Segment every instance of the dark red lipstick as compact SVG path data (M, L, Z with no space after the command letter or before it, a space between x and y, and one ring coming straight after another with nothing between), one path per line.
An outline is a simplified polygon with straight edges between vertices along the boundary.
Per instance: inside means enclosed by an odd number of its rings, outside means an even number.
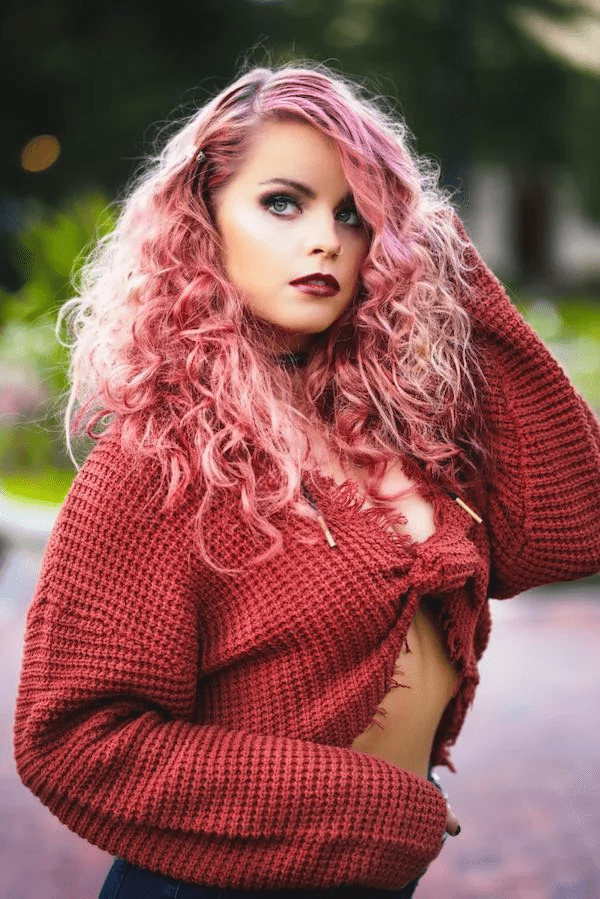
M317 273L312 274L298 278L290 282L291 285L297 287L302 293L309 293L318 296L332 296L339 292L340 286L336 278L329 274Z

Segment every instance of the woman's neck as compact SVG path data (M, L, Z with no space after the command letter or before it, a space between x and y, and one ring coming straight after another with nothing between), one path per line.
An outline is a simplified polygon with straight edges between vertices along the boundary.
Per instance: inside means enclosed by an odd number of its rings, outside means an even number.
M289 350L277 356L277 364L289 370L295 370L305 368L308 362L308 351L293 351Z

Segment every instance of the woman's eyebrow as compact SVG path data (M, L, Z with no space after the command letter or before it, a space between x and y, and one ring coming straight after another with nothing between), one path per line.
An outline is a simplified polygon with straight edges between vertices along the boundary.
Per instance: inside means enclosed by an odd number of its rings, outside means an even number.
M301 182L282 177L276 177L266 181L258 183L262 186L270 184L280 184L292 188L296 190L310 199L316 199L316 194L313 189ZM338 205L353 201L353 194L349 191L342 199Z
M308 186L300 182L294 180L281 177L276 177L260 183L261 186L273 183L281 184L292 188L303 194L313 200L316 196L315 192Z

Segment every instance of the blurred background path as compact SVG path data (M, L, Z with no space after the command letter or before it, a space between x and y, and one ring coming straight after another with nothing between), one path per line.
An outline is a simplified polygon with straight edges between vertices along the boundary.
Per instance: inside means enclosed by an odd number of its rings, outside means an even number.
M600 606L597 582L591 580L528 592L515 600L493 603L494 627L491 643L481 666L481 686L454 755L458 774L439 770L461 824L461 836L449 840L417 892L419 899L600 899ZM12 757L11 728L20 661L25 614L32 595L40 563L40 550L35 543L10 547L0 577L0 899L96 899L111 858L68 831L19 782Z

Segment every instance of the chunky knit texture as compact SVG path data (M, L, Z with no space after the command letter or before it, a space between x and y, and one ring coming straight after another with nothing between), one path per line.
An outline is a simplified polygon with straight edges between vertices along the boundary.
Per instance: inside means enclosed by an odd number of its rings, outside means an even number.
M533 332L518 315L498 282L473 251L472 289L464 301L471 314L487 383L480 396L490 427L494 476L465 499L480 510L485 522L479 526L440 489L424 482L419 470L409 469L435 508L436 532L422 544L387 530L375 509L362 510L357 486L319 478L310 487L338 545L331 549L324 538L311 548L296 538L313 524L281 516L285 550L276 559L234 577L217 575L200 561L191 536L198 497L191 491L176 509L164 512L154 465L124 456L115 436L102 439L75 480L51 537L28 621L15 728L16 765L24 782L66 825L89 841L142 867L196 883L249 888L358 885L393 889L416 877L439 852L445 824L445 801L431 782L348 747L366 727L393 681L394 664L421 596L431 596L449 657L460 676L460 689L446 709L436 736L432 762L450 764L449 748L458 735L477 683L477 663L490 635L487 595L506 598L537 584L586 576L600 569L600 440L597 422ZM233 498L225 494L213 509L207 535L210 548L224 564L238 562L256 551Z

